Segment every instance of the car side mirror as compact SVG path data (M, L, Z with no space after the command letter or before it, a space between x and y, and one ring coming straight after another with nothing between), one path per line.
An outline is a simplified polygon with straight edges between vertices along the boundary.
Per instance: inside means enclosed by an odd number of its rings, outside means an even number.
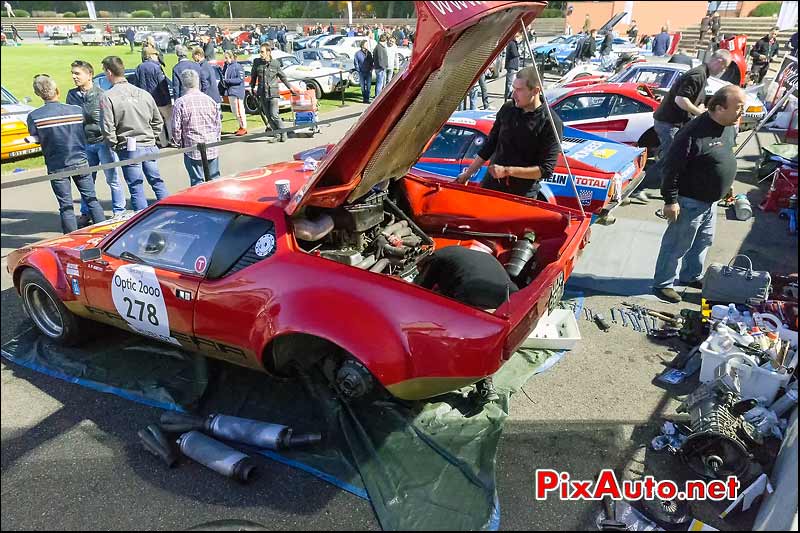
M31 102L32 101L31 97L27 96L23 98L23 103L27 104Z
M83 262L88 262L97 260L102 258L102 250L99 248L88 248L80 251L80 260Z

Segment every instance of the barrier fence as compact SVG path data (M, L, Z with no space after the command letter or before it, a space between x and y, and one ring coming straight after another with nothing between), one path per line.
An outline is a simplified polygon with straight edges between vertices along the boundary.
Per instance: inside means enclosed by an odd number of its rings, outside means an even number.
M68 178L78 175L83 175L97 171L126 166L147 161L151 161L182 154L198 149L204 160L204 177L206 181L210 179L206 153L208 148L219 147L248 140L274 136L280 134L343 121L359 117L360 112L306 124L259 133L254 133L242 136L222 140L212 143L200 143L187 147L162 150L157 154L151 154L122 161L92 166L77 167L50 174L44 174L0 184L0 190L10 189L62 178Z

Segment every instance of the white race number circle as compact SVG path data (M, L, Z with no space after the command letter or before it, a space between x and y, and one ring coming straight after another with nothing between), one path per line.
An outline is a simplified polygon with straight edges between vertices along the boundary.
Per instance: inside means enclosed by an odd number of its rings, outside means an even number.
M274 250L275 246L275 237L271 234L268 233L261 236L256 243L254 249L255 253L260 257L264 257L270 254Z
M169 320L162 290L152 266L138 265L123 265L114 272L111 285L112 298L117 311L133 330L141 334L163 341L179 345L178 340L170 336Z

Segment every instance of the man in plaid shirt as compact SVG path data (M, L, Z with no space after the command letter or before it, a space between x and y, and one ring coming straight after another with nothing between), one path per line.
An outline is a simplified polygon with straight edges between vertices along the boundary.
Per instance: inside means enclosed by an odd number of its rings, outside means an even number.
M187 147L201 143L212 143L220 140L221 126L218 107L214 100L200 91L200 79L198 73L193 70L186 70L180 74L182 85L185 91L184 95L175 101L172 118L173 124L173 140L179 147ZM190 178L191 187L205 181L201 157L199 150L195 149L184 154L184 163ZM220 177L218 157L218 148L207 148L207 155L210 180Z

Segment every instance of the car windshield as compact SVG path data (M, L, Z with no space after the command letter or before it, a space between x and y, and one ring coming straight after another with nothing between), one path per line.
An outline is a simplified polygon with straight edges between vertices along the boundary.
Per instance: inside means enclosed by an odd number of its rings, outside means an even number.
M560 35L556 37L547 42L552 43L554 44L564 42L568 39L568 36Z
M322 59L336 59L337 57L335 53L329 50L325 49L320 49L319 51Z
M9 105L18 103L17 99L7 91L4 88L2 91L2 104L5 105Z
M300 63L298 59L292 56L287 56L289 57L283 57L279 59L282 68L283 68L295 65L299 65Z

